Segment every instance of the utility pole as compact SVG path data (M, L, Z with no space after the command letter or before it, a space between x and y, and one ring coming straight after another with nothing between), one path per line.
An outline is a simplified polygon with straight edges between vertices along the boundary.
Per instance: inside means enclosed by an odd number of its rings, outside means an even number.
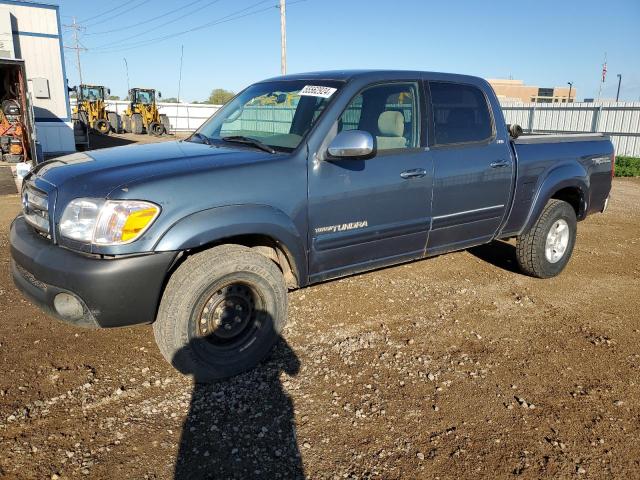
M571 94L572 90L573 82L567 82L569 86L569 92L568 96L567 103L570 103L571 101Z
M174 127L174 133L177 128L178 124L178 115L179 105L181 101L181 88L182 78L183 62L184 50L184 46L182 43L181 48L180 64L179 75L178 92L177 97L176 111ZM187 129L189 125L188 107L187 107ZM166 132L167 134L170 132Z
M621 85L621 80L622 76L621 74L617 74L618 80L618 85L617 89L616 102L620 101L619 100L620 91Z
M180 67L179 72L178 95L177 98L178 99L178 103L180 103L181 88L182 78L183 61L184 49L184 45L181 45Z
M66 46L64 47L76 51L76 56L77 68L79 76L80 84L83 84L81 64L80 55L80 51L86 51L87 49L81 46L79 39L79 32L84 30L86 28L76 23L76 17L73 17L73 21L71 25L64 25L65 27L73 30L74 42L74 46L72 47Z
M281 74L285 76L287 71L286 58L286 0L280 0L279 6L280 14L281 38Z

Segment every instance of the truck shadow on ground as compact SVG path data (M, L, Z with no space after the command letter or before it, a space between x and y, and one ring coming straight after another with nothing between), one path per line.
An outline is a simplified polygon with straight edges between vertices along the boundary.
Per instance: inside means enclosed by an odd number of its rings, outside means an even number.
M284 390L281 380L281 373L293 376L297 374L300 366L298 358L282 337L267 360L253 370L221 382L211 384L201 383L196 375L188 416L184 424L175 469L175 479L248 479L252 478L273 479L304 479L304 472L296 436L293 402ZM175 355L174 362L183 354L184 348ZM191 342L201 342L207 340L197 339Z
M490 243L470 248L467 250L475 257L502 269L515 273L521 273L517 263L515 246L506 242L499 240L497 240Z

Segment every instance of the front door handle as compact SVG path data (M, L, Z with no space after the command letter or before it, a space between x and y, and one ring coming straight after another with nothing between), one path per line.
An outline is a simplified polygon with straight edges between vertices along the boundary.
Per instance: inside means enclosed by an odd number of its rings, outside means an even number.
M418 178L426 176L427 172L425 169L416 168L418 169L413 169L407 170L401 173L400 176L404 179Z
M500 168L505 167L510 165L510 162L509 162L505 160L500 160L490 163L490 167L493 168Z

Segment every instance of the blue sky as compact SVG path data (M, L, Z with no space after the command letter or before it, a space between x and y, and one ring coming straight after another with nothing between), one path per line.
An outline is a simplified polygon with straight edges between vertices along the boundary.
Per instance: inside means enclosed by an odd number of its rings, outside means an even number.
M580 1L513 1L341 0L287 0L288 68L289 73L316 70L350 68L393 68L441 71L471 74L489 78L516 78L537 86L564 86L572 80L580 98L597 96L603 56L607 54L608 73L602 97L615 97L618 72L623 75L621 99L640 101L640 0ZM165 97L177 96L181 45L185 45L181 97L188 101L205 99L213 88L220 87L236 91L253 82L280 74L280 30L277 0L115 0L108 2L80 0L58 0L64 25L74 16L87 27L81 34L81 42L89 50L81 54L84 82L108 85L114 94L125 96L127 85L123 58L127 59L131 85L157 87ZM79 82L73 51L66 50L67 72L71 86ZM195 28L192 32L164 39L158 38ZM72 45L72 32L65 31L65 44Z

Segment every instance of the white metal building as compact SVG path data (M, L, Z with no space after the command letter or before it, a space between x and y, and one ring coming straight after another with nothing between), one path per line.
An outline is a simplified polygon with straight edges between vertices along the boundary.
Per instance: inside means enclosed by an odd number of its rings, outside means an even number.
M49 156L75 151L75 145L67 85L59 10L58 6L27 1L9 0L0 0L0 57L22 59L25 64L29 92L35 120L36 139L42 146L44 153Z

